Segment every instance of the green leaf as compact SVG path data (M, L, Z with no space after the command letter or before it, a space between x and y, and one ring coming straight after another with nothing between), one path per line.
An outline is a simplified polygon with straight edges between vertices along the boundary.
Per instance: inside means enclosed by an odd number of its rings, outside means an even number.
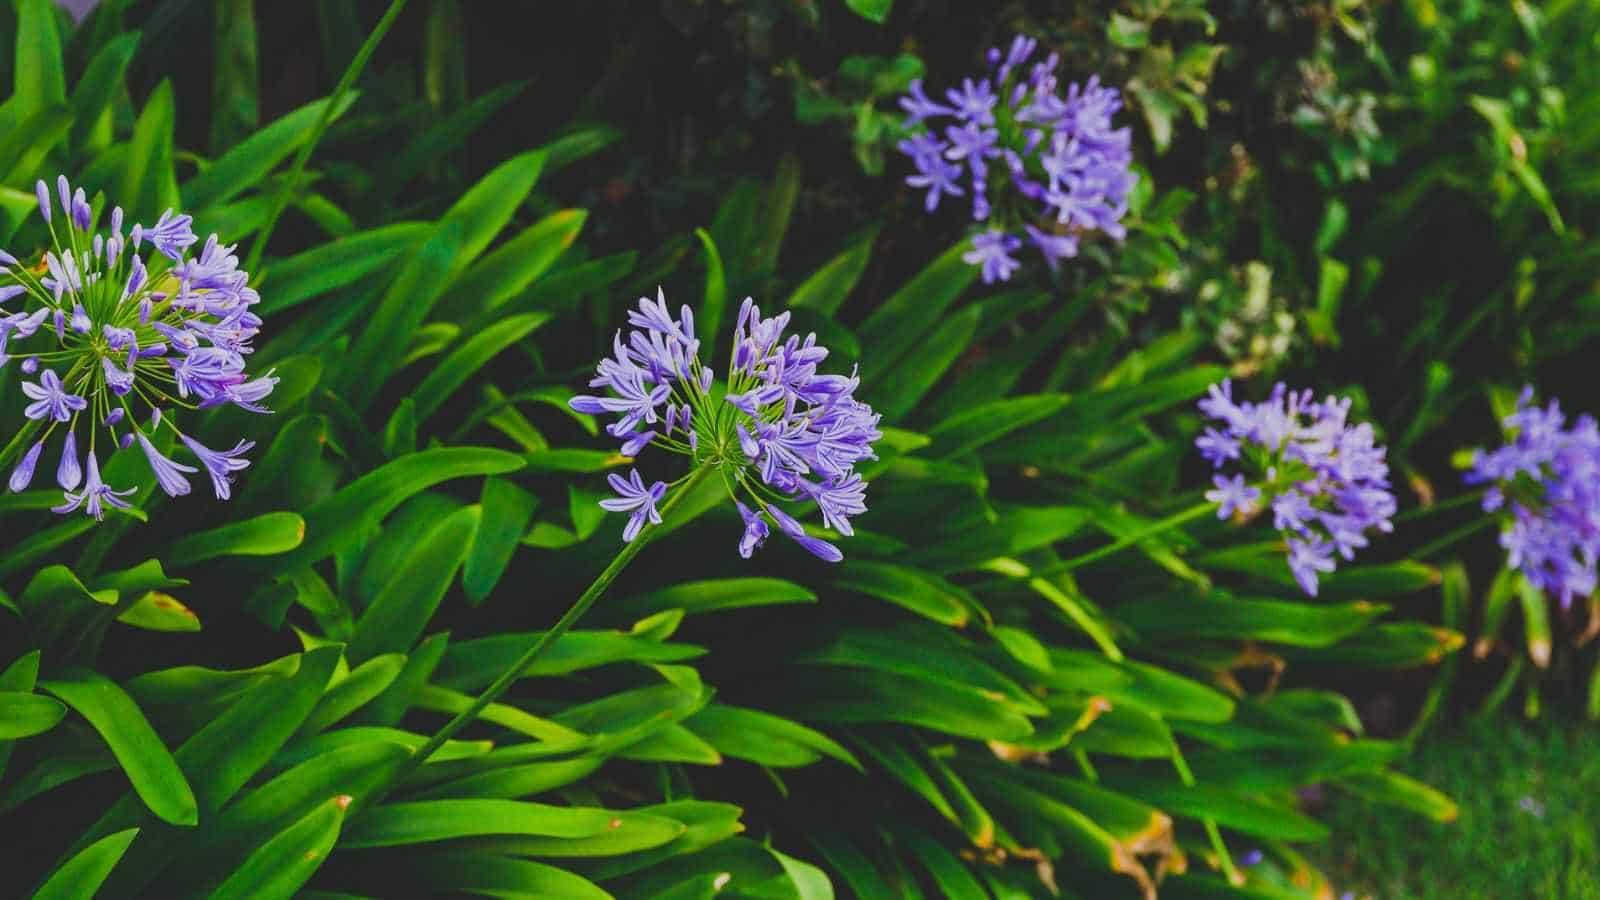
M340 795L325 802L297 822L281 832L248 858L239 869L210 896L213 900L290 900L320 867L338 839L345 812L352 798Z
M1129 17L1113 11L1107 23L1106 30L1107 39L1115 46L1125 49L1140 49L1149 45L1149 24Z
M260 287L262 299L258 309L262 317L285 310L348 285L393 263L396 258L415 250L431 231L432 226L425 223L401 222L357 233L316 247L284 260L272 263Z
M529 313L508 318L480 331L455 350L436 367L411 395L416 405L416 416L419 424L425 421L444 404L446 400L470 378L504 350L520 341L550 318L548 313Z
M394 349L417 330L447 286L493 241L528 195L542 170L544 157L541 150L514 157L485 176L446 213L420 251L408 259L356 339L346 359L343 386L352 408L364 410L395 365Z
M280 571L290 571L321 560L352 544L407 499L437 484L457 478L504 474L524 468L522 457L496 449L470 447L431 448L394 460L363 476L305 511L306 539L301 546L273 566Z
M407 554L403 565L357 620L347 654L352 661L366 660L382 652L407 651L422 634L471 549L481 516L481 507L469 506L459 510L442 521Z
M760 606L817 602L816 594L803 586L777 578L747 577L686 582L648 593L616 598L604 604L596 612L611 621L634 619L667 609L681 609L691 615L717 611Z
M1329 605L1236 598L1229 596L1204 596L1152 595L1116 607L1116 617L1145 638L1186 641L1198 637L1237 638L1309 647L1325 647L1355 635L1389 608L1363 601Z
M93 900L97 892L139 833L139 828L130 828L104 837L84 849L58 868L33 896L33 900Z
M66 707L53 699L28 692L12 691L0 691L0 739L9 740L30 737L50 730L65 716Z
M567 209L553 213L523 231L466 270L440 304L440 317L464 321L482 320L516 298L548 271L575 242L586 222L587 212L580 209Z
M566 900L611 900L612 895L589 880L560 868L530 860L516 859L485 852L458 852L420 855L401 862L409 883L433 891L452 893L469 893L515 900L535 900L539 898L562 898Z
M297 737L315 734L342 720L382 694L400 674L406 662L405 654L394 653L375 657L355 667L344 678L336 678L312 712L301 725Z
M846 5L859 16L877 24L885 24L892 6L892 0L846 0Z
M151 220L160 215L163 210L177 206L173 160L173 138L176 116L172 83L164 79L151 95L136 122L118 185L116 195L132 217Z
M934 440L926 455L940 459L955 457L980 449L1012 432L1045 418L1064 408L1072 400L1068 394L1040 394L999 400L968 409L954 415L930 429L927 435Z
M41 682L40 687L61 699L86 719L101 736L147 807L160 818L175 825L194 825L198 823L198 809L193 792L173 757L132 699L118 686L103 676L87 669L72 669L55 678Z
M185 843L191 855L184 865L169 870L164 877L172 898L204 896L234 872L266 842L324 804L330 796L351 795L357 808L375 790L380 789L416 748L372 736L346 746L335 747L296 764L233 802ZM341 729L338 734L344 735L360 729Z
M594 473L625 464L630 459L615 452L575 448L536 450L525 455L526 466L536 472Z
M802 718L841 723L899 722L976 740L1015 740L1029 735L1033 729L1026 716L1004 703L996 703L991 693L946 682L936 682L883 671L864 669L808 669L795 687L796 704L791 708L801 713Z
M792 309L809 309L825 316L833 316L859 281L866 269L877 234L875 229L858 243L831 260L801 283L788 298L787 306Z
M843 747L822 733L798 723L762 711L712 703L685 721L685 726L705 739L722 754L772 767L798 767L808 765L825 755L860 769L860 763Z
M215 814L276 754L318 702L341 655L340 647L329 647L288 658L289 675L274 674L258 682L177 749L173 757L190 784L203 819ZM178 850L176 833L166 827L146 829L144 838L112 876L112 895L133 894L151 881ZM139 820L136 804L126 796L111 806L69 852L74 852L90 842Z
M1365 799L1418 813L1436 822L1447 823L1455 821L1459 811L1454 801L1441 792L1417 780L1399 773L1382 770L1345 775L1334 782L1338 786Z
M308 139L330 101L326 97L296 109L257 131L201 171L182 186L180 194L184 209L203 209L224 203L250 187L260 184L280 162L286 159ZM352 91L344 96L329 121L335 121L356 101L357 93Z
M619 818L630 814L603 809L561 806L496 799L458 799L390 803L367 811L353 823L341 843L344 848L360 848L414 845L459 838L498 835L523 835L566 838L584 838L603 834L619 827Z
M832 583L840 587L895 604L933 621L955 627L964 627L970 619L971 597L966 591L930 573L911 567L853 560L829 570L835 573Z
M670 644L613 631L570 631L553 642L525 673L525 677L545 677L563 675L621 662L660 664L679 662L704 655L704 649L682 644ZM447 652L434 679L436 684L464 691L473 691L487 685L512 665L539 636L541 632L500 633L489 637L453 643Z
M695 233L702 245L706 269L705 289L700 310L697 315L700 333L714 335L719 333L720 324L724 315L727 299L727 279L721 255L711 235L705 229L696 229Z
M290 552L300 546L306 534L306 522L297 514L286 512L274 512L188 536L172 544L164 555L172 565L189 565L224 556L274 556Z
M474 542L463 569L462 584L469 601L476 605L488 597L500 580L531 520L538 502L537 498L508 480L496 478L485 479L480 499L482 518Z
M16 125L48 106L64 103L66 99L65 77L55 4L47 0L17 0L16 39L13 70L14 84L12 100L17 121L7 124Z
M875 386L893 370L902 356L920 343L928 331L944 318L948 309L975 279L977 270L960 258L970 248L964 240L948 250L874 310L857 331L864 351L873 361L872 371L863 375L863 385Z
M1206 783L1186 787L1177 781L1135 777L1114 778L1111 784L1116 790L1156 806L1172 814L1195 820L1210 819L1223 827L1262 838L1291 841L1320 841L1327 839L1328 827L1288 805L1257 798L1233 789Z

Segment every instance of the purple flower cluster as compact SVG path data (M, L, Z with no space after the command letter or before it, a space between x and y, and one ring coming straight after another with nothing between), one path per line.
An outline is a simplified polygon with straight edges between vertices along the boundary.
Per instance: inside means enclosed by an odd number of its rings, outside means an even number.
M1248 465L1258 480L1248 484L1243 474L1213 476L1215 488L1205 496L1219 505L1218 518L1254 514L1263 503L1272 509L1275 528L1285 535L1290 570L1307 595L1317 595L1318 574L1335 571L1335 553L1347 560L1368 543L1367 531L1392 532L1391 518L1398 507L1389 485L1385 448L1376 444L1370 423L1348 424L1350 399L1315 401L1310 391L1292 392L1279 382L1264 403L1234 402L1229 380L1213 386L1199 408L1217 424L1207 427L1195 444L1216 469L1235 461Z
M1469 483L1488 484L1482 509L1509 513L1499 540L1508 553L1508 565L1520 570L1531 583L1568 606L1574 596L1589 596L1597 590L1596 566L1600 553L1600 429L1592 416L1580 416L1569 428L1557 401L1552 400L1545 409L1534 405L1532 387L1525 389L1514 412L1502 421L1512 435L1509 443L1491 452L1478 451L1466 478Z
M905 183L926 192L926 210L934 212L942 197L971 196L973 221L989 223L972 238L972 250L962 258L980 267L984 282L1006 281L1020 264L1012 255L1026 242L1037 250L1053 270L1061 259L1076 256L1082 234L1099 230L1119 240L1126 234L1121 221L1127 210L1127 197L1138 176L1131 172L1130 131L1112 127L1112 117L1123 106L1117 89L1102 86L1097 77L1059 92L1056 71L1060 61L1055 52L1032 64L1038 41L1019 34L1004 53L997 47L988 52L990 76L947 90L944 104L927 95L919 78L899 102L908 114L904 127L916 130L898 146L918 170Z
M124 234L124 212L114 207L105 234L92 231L96 215L81 186L74 191L64 176L57 179L55 199L43 180L36 185L38 207L54 243L35 268L0 250L0 301L16 310L0 309L0 368L15 361L26 379L19 384L28 401L26 418L0 456L4 465L17 458L7 486L16 493L30 486L47 443L60 434L60 458L55 477L66 501L55 512L85 511L99 520L108 507L126 509L131 489L115 489L102 482L97 442L103 429L112 450L139 447L163 490L172 497L188 494L191 486L185 476L200 470L165 456L153 439L166 427L208 473L218 499L229 498L232 475L250 464L239 457L254 445L246 440L227 450L212 450L177 429L165 409L201 409L229 404L254 412L269 412L262 404L278 380L269 373L255 379L246 374L246 358L262 321L250 309L259 299L232 250L213 235L193 257L187 251L198 242L189 216L166 212L153 226L134 225Z
M675 320L660 292L655 300L641 298L638 310L629 312L630 331L625 342L620 329L614 339L614 356L602 360L590 386L609 390L607 396L578 396L569 404L580 413L617 415L606 431L622 442L622 454L634 458L652 444L690 457L696 466L717 468L745 524L738 551L748 559L770 534L769 522L818 557L831 562L843 558L837 546L813 536L778 504L794 501L814 501L826 526L845 537L854 533L849 518L865 511L865 483L853 467L872 458L879 416L853 396L860 380L855 376L819 374L818 367L829 355L814 336L785 335L789 312L766 319L750 298L743 302L734 332L733 349L725 390L714 390L715 373L700 362L691 309L685 305ZM660 523L657 505L671 486L659 481L647 487L635 469L627 479L613 473L609 481L619 497L601 502L606 510L631 513L623 540L632 541L648 522Z

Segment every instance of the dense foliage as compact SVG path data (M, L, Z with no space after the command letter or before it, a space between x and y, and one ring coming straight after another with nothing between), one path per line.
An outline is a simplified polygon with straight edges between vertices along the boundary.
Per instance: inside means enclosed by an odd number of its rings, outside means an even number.
M329 1L281 11L248 0L101 2L79 23L49 0L0 3L0 299L0 461L12 488L0 500L0 796L7 891L41 896L1016 897L1322 897L1339 893L1304 850L1329 835L1305 797L1334 790L1449 823L1454 801L1396 767L1436 714L1586 685L1600 712L1593 548L1600 545L1595 394L1580 355L1595 342L1592 159L1600 145L1591 7L1334 0L946 4L938 0L611 4L549 12L540 33L508 28L492 4Z

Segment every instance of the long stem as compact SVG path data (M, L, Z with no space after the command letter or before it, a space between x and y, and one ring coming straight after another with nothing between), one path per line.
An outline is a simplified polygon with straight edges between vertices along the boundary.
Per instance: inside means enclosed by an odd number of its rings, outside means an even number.
M1398 523L1424 516L1436 514L1476 502L1481 502L1484 490L1475 490L1426 506L1418 506L1403 511L1394 516L1392 521Z
M1209 840L1229 883L1236 886L1243 884L1244 879L1238 871L1214 819L1209 816L1202 816L1201 820ZM1171 744L1171 759L1182 783L1187 787L1192 788L1196 785L1196 781L1174 737Z
M1482 515L1411 554L1412 558L1425 559L1469 536L1483 529L1499 524L1498 518L1491 515Z
M1072 570L1111 555L1130 546L1216 511L1219 506L1214 502L1207 501L1150 524L1146 527L1093 551L1038 570L1034 574L1044 576Z
M245 271L256 272L265 249L277 222L283 213L311 155L323 136L343 99L362 72L381 41L406 4L407 0L394 0L348 66L320 115L309 137L301 146L294 159L288 176L276 193L267 219L252 247Z
M425 761L523 676L537 659L578 621L606 591L622 571L653 537L659 526L644 531L624 547L550 630L545 632L509 667L469 705L448 722L425 743L395 777L395 782L411 769ZM660 508L663 521L684 498L711 472L712 466L700 466L690 474Z

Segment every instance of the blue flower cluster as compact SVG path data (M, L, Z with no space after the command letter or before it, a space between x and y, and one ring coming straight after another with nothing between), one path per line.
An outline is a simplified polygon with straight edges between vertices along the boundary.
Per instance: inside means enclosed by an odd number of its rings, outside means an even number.
M1212 386L1199 408L1218 425L1208 426L1196 442L1203 456L1218 469L1235 460L1247 465L1259 480L1252 484L1241 474L1213 476L1215 488L1205 496L1219 505L1218 517L1254 514L1263 502L1273 510L1274 527L1285 535L1290 570L1306 594L1317 595L1318 574L1335 571L1335 553L1347 560L1368 544L1368 531L1390 532L1397 502L1390 488L1385 448L1376 444L1370 423L1349 424L1350 399L1315 401L1310 391L1292 392L1279 382L1264 403L1234 402L1229 380Z
M618 415L606 431L622 442L621 453L634 458L651 444L690 457L695 465L717 468L746 525L738 550L748 559L770 533L769 522L818 557L831 562L843 558L836 545L812 536L778 504L793 501L814 501L826 526L845 536L853 534L850 518L865 511L865 483L853 467L875 457L872 446L879 438L879 415L854 397L859 377L822 374L817 369L829 354L814 336L784 335L790 313L765 318L750 298L743 302L734 331L732 357L726 385L717 391L714 371L700 362L692 312L686 305L674 319L661 292L655 300L641 298L638 310L629 312L630 332L625 343L620 329L614 339L614 356L602 360L591 386L609 390L609 396L576 396L569 404L580 413ZM623 538L631 542L647 524L661 522L657 506L670 486L659 481L647 486L634 469L628 479L614 473L609 480L618 497L600 502L606 510L631 513Z
M1600 429L1592 416L1582 415L1569 427L1557 401L1542 409L1534 404L1532 387L1524 389L1515 410L1502 421L1511 436L1509 443L1490 452L1478 451L1466 478L1469 483L1489 485L1483 500L1483 510L1508 514L1499 542L1507 550L1509 566L1519 569L1531 583L1568 606L1573 596L1593 595L1597 588L1596 566L1600 553Z
M189 216L167 212L151 227L134 224L124 236L124 212L114 207L106 234L94 233L95 212L81 186L74 191L63 175L56 184L61 217L58 221L49 188L42 180L36 186L38 208L53 238L53 249L34 267L0 250L0 303L16 304L14 313L0 307L0 368L15 361L27 380L21 381L28 421L12 441L32 440L9 477L8 488L17 493L29 487L47 443L59 433L61 453L55 476L66 501L55 512L83 511L99 520L108 507L127 509L129 489L115 489L102 482L96 437L103 428L113 448L127 449L137 443L165 493L175 497L191 491L185 475L199 470L164 456L151 439L168 427L209 474L218 499L229 499L232 475L250 464L239 457L254 445L246 440L225 451L212 450L178 430L164 409L201 409L229 404L255 412L269 412L262 404L278 380L270 374L251 379L244 361L262 321L250 309L259 299L232 250L212 235L196 257L186 251L198 242ZM140 256L147 243L154 253Z
M943 196L960 197L970 191L973 220L989 224L972 238L972 249L962 258L980 267L984 282L1007 281L1020 264L1013 254L1027 242L1039 252L1051 268L1077 254L1080 236L1096 230L1120 240L1126 233L1121 223L1136 176L1131 170L1131 137L1128 128L1113 128L1112 117L1123 106L1117 89L1102 86L1096 76L1059 92L1056 71L1060 61L1055 52L1032 64L1038 41L1019 34L1005 52L993 47L987 55L992 77L964 80L960 88L947 90L944 104L927 95L919 78L900 102L908 114L904 127L916 130L898 146L918 170L905 183L926 191L926 209L933 213ZM998 183L993 199L989 190Z

